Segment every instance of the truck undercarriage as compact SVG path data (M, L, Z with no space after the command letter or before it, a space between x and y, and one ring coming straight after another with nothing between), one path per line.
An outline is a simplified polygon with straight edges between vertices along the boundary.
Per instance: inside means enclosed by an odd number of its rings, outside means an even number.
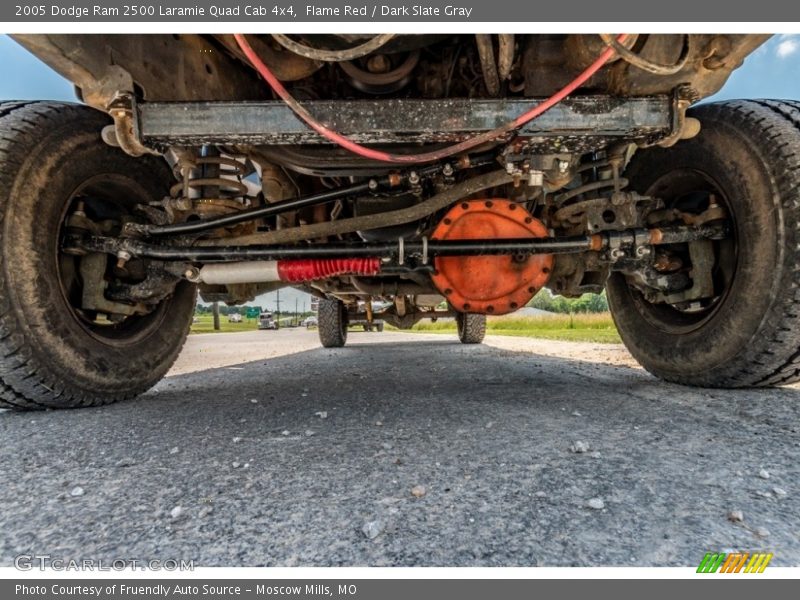
M95 110L66 108L90 135L98 167L54 190L41 165L41 185L60 196L52 230L58 285L76 323L99 343L121 349L170 319L176 299L191 296L196 285L203 300L239 304L286 285L320 296L319 335L327 347L345 344L348 318L377 319L405 329L423 318L456 317L462 342L480 342L485 315L508 314L526 305L542 287L569 297L605 289L625 344L649 370L670 380L703 385L770 385L795 379L793 337L776 363L748 371L754 359L742 353L763 330L763 315L778 309L765 298L737 299L747 288L780 286L793 272L754 275L784 261L793 236L786 217L767 223L776 197L785 210L796 211L797 190L780 178L796 164L796 154L762 157L769 144L752 127L766 118L773 138L795 148L800 116L796 102L765 101L689 107L719 90L733 70L768 37L753 35L476 35L47 36L19 35L14 38L75 84L79 98ZM691 356L683 348L721 335L714 359ZM36 407L35 395L18 391L3 398L11 406ZM40 155L63 168L89 141L66 148L59 159ZM724 337L734 313L744 310L753 322ZM112 153L120 168L103 169L102 152ZM94 404L116 392L76 395ZM760 232L772 232L778 243L756 242ZM61 126L55 121L45 126L43 136ZM8 103L4 114L27 109ZM131 175L133 163L141 167L141 177Z

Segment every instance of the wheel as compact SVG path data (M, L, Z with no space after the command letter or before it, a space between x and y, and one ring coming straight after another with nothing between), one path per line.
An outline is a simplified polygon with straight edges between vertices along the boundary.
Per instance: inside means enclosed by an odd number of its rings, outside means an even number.
M701 210L715 200L727 210L733 233L728 240L713 243L712 292L698 302L670 304L652 302L620 273L612 274L607 289L609 305L620 335L633 356L650 372L671 382L710 387L758 387L784 384L800 380L800 160L800 102L758 100L725 102L700 106L690 113L702 122L700 135L670 148L641 151L635 155L625 173L634 190L666 199L668 206Z
M384 330L384 324L385 323L381 322L375 325L377 332L383 332Z
M459 340L465 344L479 344L483 341L486 331L486 316L482 314L464 313L459 313L456 318Z
M323 346L327 348L343 347L347 341L348 325L347 311L343 302L333 299L324 298L320 300L318 308L318 332L320 340Z
M65 408L99 405L134 396L148 389L168 371L183 345L194 315L195 287L184 282L147 314L124 316L82 310L83 260L91 256L100 282L110 274L116 261L105 255L71 256L60 251L65 217L79 203L85 203L86 214L114 224L136 204L163 198L173 176L163 160L152 157L135 159L101 142L100 131L110 120L104 115L85 106L48 102L0 102L0 407L19 409Z
M371 332L372 330L372 328L369 323L365 323L363 326L364 333L365 332Z

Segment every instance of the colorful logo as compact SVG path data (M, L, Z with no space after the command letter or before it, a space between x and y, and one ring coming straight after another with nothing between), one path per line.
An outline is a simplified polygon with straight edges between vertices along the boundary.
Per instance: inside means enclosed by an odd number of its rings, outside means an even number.
M695 572L699 573L763 573L766 568L773 557L773 553L706 553Z

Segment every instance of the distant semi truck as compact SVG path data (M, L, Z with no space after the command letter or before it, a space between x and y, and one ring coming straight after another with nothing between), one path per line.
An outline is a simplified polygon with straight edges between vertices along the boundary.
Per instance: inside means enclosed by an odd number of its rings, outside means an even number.
M273 314L269 312L261 312L259 316L258 329L263 330L274 330L278 329L278 323L275 319Z

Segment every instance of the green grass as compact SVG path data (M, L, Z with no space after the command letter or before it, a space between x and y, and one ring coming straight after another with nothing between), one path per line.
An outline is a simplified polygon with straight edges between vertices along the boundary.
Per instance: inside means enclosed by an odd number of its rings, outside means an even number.
M588 314L561 315L549 317L517 317L513 316L489 317L487 325L487 334L500 335L571 341L584 341L600 343L621 343L620 339L609 313ZM435 322L423 321L414 326L411 332L455 334L456 326L454 320L442 320ZM240 323L229 323L226 315L220 315L220 333L252 331L257 329L257 320L244 320ZM208 314L198 315L199 322L192 324L191 333L214 333L212 316ZM387 325L387 329L393 329Z
M215 332L213 328L213 317L209 314L194 315L200 322L193 323L191 327L190 333L224 333L250 331L256 330L258 322L256 319L250 320L245 319L240 323L229 323L227 315L220 315L220 330Z
M609 313L562 315L548 317L489 317L487 324L487 333L493 335L502 335L573 341L585 341L601 343L622 343ZM428 333L456 333L455 321L445 320L434 322L423 321L414 326L413 331Z

